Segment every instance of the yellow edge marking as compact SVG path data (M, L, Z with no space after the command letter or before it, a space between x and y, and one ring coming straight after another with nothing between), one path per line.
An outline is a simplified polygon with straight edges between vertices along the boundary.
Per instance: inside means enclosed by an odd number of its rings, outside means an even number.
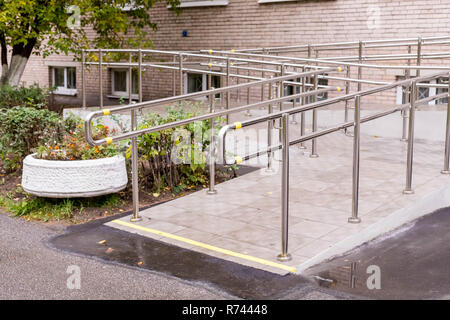
M110 137L109 137L105 139L107 144L111 144L113 141L114 140Z
M284 270L292 273L296 273L296 268L284 265L267 260L243 254L235 252L225 249L217 247L193 240L172 234L161 231L140 226L130 223L119 220L114 220L111 222L121 225L132 228L138 230L149 232L160 236L172 239L199 247L227 255L247 260L268 266Z
M104 109L103 112L104 115L106 116L110 115L111 111L110 113L110 109Z
M235 129L238 130L242 128L242 123L238 122L235 122L234 125L235 125Z

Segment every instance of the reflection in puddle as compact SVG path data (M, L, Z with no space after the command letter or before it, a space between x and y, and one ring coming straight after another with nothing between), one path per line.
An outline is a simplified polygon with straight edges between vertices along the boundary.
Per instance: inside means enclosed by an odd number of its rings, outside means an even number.
M362 265L355 262L349 262L348 264L341 266L328 270L321 272L313 277L320 286L328 288L345 289L366 289L366 275L365 270Z

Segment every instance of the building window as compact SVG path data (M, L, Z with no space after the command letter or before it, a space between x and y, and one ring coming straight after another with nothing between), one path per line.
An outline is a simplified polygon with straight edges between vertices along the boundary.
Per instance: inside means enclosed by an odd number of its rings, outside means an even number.
M288 96L300 93L302 92L302 86L287 85L285 88L284 92L284 96ZM321 101L329 99L328 98L328 92L324 92L322 93L317 95L317 101ZM321 86L328 86L328 79L318 79L318 84L319 88L317 89L322 89ZM313 96L309 96L309 98L306 98L307 104L310 100L309 104L313 102ZM291 81L301 83L302 79L300 78L296 79ZM309 91L313 90L313 87L307 86L305 91ZM300 102L302 98L296 98L296 102ZM310 84L313 84L312 78L310 82ZM297 89L294 91L295 86ZM290 100L291 103L294 100Z
M112 69L112 95L118 97L129 98L129 69ZM138 96L138 72L135 68L132 71L132 98L137 100Z
M200 7L219 6L224 6L228 5L229 0L180 0L180 8L189 8ZM170 8L170 6L167 7Z
M55 89L54 93L64 95L76 95L77 92L76 87L76 67L52 67L52 80L53 78L52 84Z
M433 87L418 87L418 100L437 95L437 94L442 93L448 91L448 89L439 88ZM396 104L400 105L401 104L405 104L410 102L405 100L406 96L404 90L404 88L400 86L401 87L397 87L397 91ZM433 105L445 103L441 101L447 101L446 98L438 100L433 100L427 103L429 105ZM435 84L441 82L436 82L436 79L431 81L421 81L421 83L428 84ZM406 78L403 76L396 76L397 81L405 80ZM446 80L440 80L443 81L448 81Z
M437 88L437 94L447 93L448 91L449 78L439 78L437 82L437 83L442 85L443 84L447 86L447 88ZM436 101L436 104L447 104L448 102L448 97L446 97Z
M185 79L185 93L193 93L202 91L209 90L208 83L208 75L204 74L194 73L187 73L187 75ZM211 75L211 86L215 88L216 89L221 87L221 76ZM218 97L219 95L215 96Z
M329 99L328 98L328 92L324 92L317 95L317 101L321 101ZM328 79L318 79L318 84L319 88L317 89L323 89L320 87L324 86L328 86Z

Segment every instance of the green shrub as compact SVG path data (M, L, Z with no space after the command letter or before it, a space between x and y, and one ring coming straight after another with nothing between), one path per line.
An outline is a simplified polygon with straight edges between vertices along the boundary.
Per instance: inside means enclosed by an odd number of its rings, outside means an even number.
M138 147L140 166L140 183L152 189L153 192L158 193L164 190L171 191L177 193L185 189L190 189L200 185L204 185L208 179L206 167L207 157L207 153L210 143L210 121L208 120L189 124L180 128L163 130L158 132L147 134L138 138ZM148 128L176 121L193 117L198 115L198 109L191 105L184 104L182 107L172 107L168 109L168 113L165 117L158 114L150 114L143 120L139 128L140 129ZM175 130L185 129L185 136L181 137L178 133L174 136ZM215 130L220 130L220 120L216 120ZM189 144L182 140L189 139ZM130 155L130 149L127 153L128 158ZM190 109L194 109L194 111L185 111Z
M8 84L0 86L0 109L6 108L10 108L18 106L27 107L33 107L39 109L46 108L48 104L48 99L50 95L50 90L42 88L37 84L35 84L29 87L25 87L24 85L18 86L12 86Z
M60 141L71 125L70 121L64 122L58 114L45 109L38 109L30 107L15 107L8 109L0 109L0 158L3 168L8 171L13 171L19 169L23 158L34 151L39 145L43 145L47 143Z

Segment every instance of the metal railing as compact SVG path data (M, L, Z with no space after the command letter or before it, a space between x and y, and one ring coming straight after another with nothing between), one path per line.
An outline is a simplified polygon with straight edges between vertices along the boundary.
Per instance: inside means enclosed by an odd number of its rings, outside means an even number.
M219 132L218 143L218 163L231 164L240 163L266 154L269 155L278 150L282 150L281 198L282 218L282 251L278 258L281 262L291 260L288 250L289 191L289 147L354 126L353 142L353 162L352 215L348 220L349 224L362 222L358 215L359 201L359 181L361 124L381 118L400 111L409 110L410 114L409 121L407 156L406 181L404 193L409 194L413 193L412 184L415 111L416 107L437 99L450 98L450 93L444 93L417 100L417 82L449 76L447 72L437 74L404 81L397 82L374 89L357 92L336 98L266 115L242 122L224 126ZM354 121L344 123L306 135L291 141L289 137L289 117L294 114L316 109L333 104L340 101L346 101L355 99L354 110ZM236 156L232 162L227 161L225 140L227 133L232 130L237 130L264 122L272 122L280 119L282 123L282 143L274 146L269 144L267 148L245 156ZM361 98L373 94L382 92L396 87L407 85L411 88L410 103L395 106L386 111L374 114L361 118ZM450 111L450 99L448 99L444 169L441 173L449 173Z
M139 221L138 153L137 144L139 136L150 133L186 125L198 121L210 121L213 130L215 119L225 117L227 121L216 138L212 129L209 163L210 183L207 194L215 195L215 163L229 164L248 160L267 154L267 167L271 169L274 151L282 150L282 251L278 258L282 261L289 260L288 246L289 192L289 146L298 144L302 149L308 141L312 142L311 157L317 157L317 138L341 130L353 127L353 175L351 223L358 223L362 220L358 217L360 126L364 123L398 112L402 114L402 140L407 141L406 178L404 194L412 193L412 178L415 112L416 107L435 100L447 98L447 121L446 128L444 166L442 173L449 174L450 145L450 101L448 92L434 95L419 100L418 87L449 89L450 84L429 84L423 82L449 77L450 66L422 65L424 59L450 58L450 52L423 53L423 45L441 45L450 44L450 37L365 41L242 50L220 51L210 50L197 53L173 51L120 49L116 50L86 50L82 52L82 93L83 107L86 108L86 66L99 66L100 110L90 113L86 120L86 138L90 145L101 145L131 139L133 199L133 210L132 221ZM149 128L138 129L137 112L145 108L151 108L206 97L210 112L195 117ZM267 122L267 148L254 153L236 157L231 163L227 162L225 139L228 131ZM126 67L129 72L128 86L129 104L104 110L103 91L105 67ZM144 68L154 68L171 71L172 79L172 97L143 102L142 75ZM94 118L125 112L131 112L131 131L99 140L92 140L91 123ZM361 118L361 97L382 93L398 87L403 89L403 103ZM344 122L319 131L317 109L344 102ZM209 90L184 94L183 75L189 72L207 74ZM364 68L383 70L403 70L406 80L391 82L363 78ZM251 116L250 110L266 107L268 114L232 124L227 120L230 114L244 111ZM408 48L408 54L364 55L364 48L390 48L398 46ZM358 50L358 56L327 57L319 58L319 51L348 50ZM132 103L132 69L138 70L138 103ZM108 62L103 59L109 53L128 54L128 62ZM295 117L300 114L300 138L289 138L289 126L297 124ZM368 64L363 61L406 60L408 65L388 65ZM168 62L145 62L143 56L147 55L168 55ZM226 86L218 89L212 88L212 76L224 77ZM312 133L306 134L305 113L312 110ZM344 92L344 95L318 101L318 95L330 92ZM342 87L331 85L319 85L320 78L345 83ZM251 90L261 89L261 98L255 102L251 102ZM307 57L281 56L283 52L305 52ZM420 76L421 70L442 70L438 73ZM87 61L86 55L97 54L98 62ZM216 111L216 95L220 96L222 110ZM278 142L274 141L272 134L274 128L279 129ZM231 107L231 95L235 91L237 106ZM241 101L241 90L247 90L247 101ZM284 90L288 86L294 87L292 94L287 95ZM357 77L351 77L351 68L357 68ZM351 93L351 83L356 84L358 91ZM350 109L354 109L353 121L349 121ZM214 158L216 141L219 159ZM370 85L374 88L362 90L362 85ZM345 76L336 76L335 72L346 72ZM417 47L417 54L412 54L412 47ZM237 84L231 86L231 79L236 79ZM273 112L274 105L279 106L279 111ZM291 108L283 108L287 103L292 104ZM281 123L278 128L274 122ZM410 73L415 70L415 77ZM349 105L354 99L354 106Z
M251 109L285 102L294 99L307 97L331 91L340 91L340 87L331 87L274 98L270 94L269 98L259 102L221 111L215 111L215 95L241 89L270 84L279 83L301 77L317 77L318 74L328 72L340 72L341 68L332 67L319 70L306 72L268 79L200 92L156 100L148 102L143 102L121 106L111 109L105 109L93 112L89 114L85 121L85 133L87 142L94 146L98 146L115 142L131 139L132 174L133 196L133 222L140 221L139 213L138 160L137 137L142 135L167 129L174 128L198 121L210 120L213 126L216 118L226 117L230 114ZM144 108L150 108L163 105L171 104L199 97L209 97L209 113L191 118L153 127L137 130L137 111ZM103 116L108 116L112 114L121 113L129 111L131 115L131 131L115 136L99 140L93 140L91 126L93 119ZM210 178L209 194L215 194L214 182L214 177ZM211 177L215 172L215 162L213 156L210 161L210 171ZM211 129L211 141L214 141L214 131ZM268 132L269 140L272 132ZM210 154L215 154L212 150Z
M213 142L210 151L210 179L209 194L215 194L214 182L215 164L219 163L228 164L225 153L225 135L230 130L234 130L264 122L268 123L270 129L273 128L273 121L281 119L281 144L271 146L271 134L272 130L268 130L268 148L250 155L239 158L239 162L266 154L271 154L277 150L282 150L282 237L282 251L278 258L282 261L287 261L290 257L288 252L289 170L289 146L302 143L350 127L354 127L353 185L352 198L352 215L349 219L350 224L360 222L358 215L360 127L361 123L380 118L408 108L410 112L409 125L407 168L407 178L404 193L412 193L412 171L413 159L415 107L435 99L449 97L449 93L445 93L419 100L417 98L417 84L422 81L450 76L448 72L442 72L437 74L395 82L390 84L329 99L275 112L262 116L242 122L224 126L220 131L218 138L218 161L214 159ZM313 77L317 79L318 74L343 71L339 68L328 68L320 70L306 72L247 83L195 93L134 104L92 112L86 119L85 125L86 131L86 138L90 145L96 146L131 139L133 199L133 216L132 221L139 221L138 168L138 161L137 138L142 135L163 130L182 126L199 121L210 120L213 124L215 118L223 117L236 112L272 105L299 98L312 97L327 91L339 91L338 87L322 89L314 88L315 90L274 98L270 95L267 100L220 111L214 111L215 95L235 90L268 84L281 84L285 81L305 77ZM355 99L355 108L354 121L345 123L319 131L313 125L313 132L291 141L289 137L289 116L352 99ZM136 112L141 109L174 103L202 96L209 97L210 105L210 113L150 128L137 129L137 123ZM382 92L400 86L411 87L410 103L397 106L389 110L362 118L360 116L361 97ZM105 116L130 110L132 119L132 131L99 140L92 140L91 125L93 119L101 116ZM445 160L443 174L449 172L450 99L449 98L447 116L447 128ZM211 141L215 141L214 130L211 130ZM268 156L268 166L270 169L271 161Z

